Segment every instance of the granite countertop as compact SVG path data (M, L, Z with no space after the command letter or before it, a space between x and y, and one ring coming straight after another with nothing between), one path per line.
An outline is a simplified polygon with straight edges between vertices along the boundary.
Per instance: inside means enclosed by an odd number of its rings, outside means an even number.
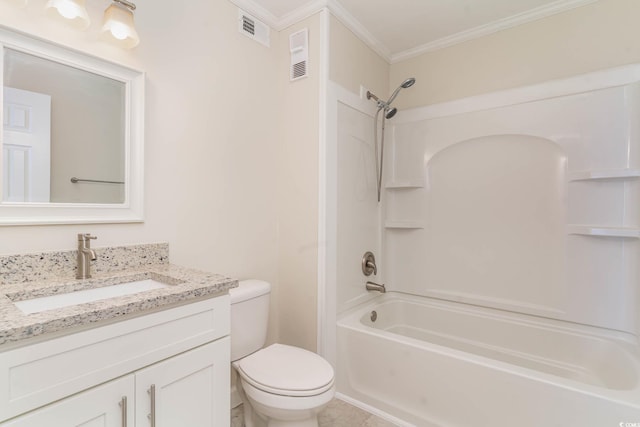
M40 277L36 280L1 284L0 289L0 351L3 345L50 333L63 331L89 325L99 326L99 322L119 319L129 315L142 314L148 311L193 300L225 294L229 289L237 286L237 280L218 275L178 266L163 262L137 266L116 271L99 271L93 274L93 278L80 280L67 277ZM26 314L13 304L18 301L131 282L146 279L154 279L170 286L157 289L49 310L30 314Z

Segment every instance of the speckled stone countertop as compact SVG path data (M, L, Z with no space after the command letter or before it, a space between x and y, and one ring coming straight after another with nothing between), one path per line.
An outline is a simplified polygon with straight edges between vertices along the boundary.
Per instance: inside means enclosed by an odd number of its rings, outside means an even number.
M102 268L95 272L91 279L75 280L73 270L53 268L49 261L57 259L75 258L75 251L24 255L27 259L20 259L21 255L0 257L0 351L3 345L53 332L62 331L93 324L99 327L99 322L116 319L129 315L141 314L147 311L204 297L210 297L223 294L237 285L237 280L222 276L168 264L168 245L143 245L115 248L94 248L98 255L98 260L102 260ZM167 287L30 314L25 314L12 302L141 280L154 279L169 285ZM26 268L31 274L20 274ZM110 262L107 254L113 255Z

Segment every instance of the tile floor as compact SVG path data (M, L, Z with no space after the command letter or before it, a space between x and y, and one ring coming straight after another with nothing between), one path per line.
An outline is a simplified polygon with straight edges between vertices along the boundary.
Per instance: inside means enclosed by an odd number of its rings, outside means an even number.
M319 415L319 427L395 427L395 425L338 399L334 399ZM242 406L232 409L231 416L231 427L243 427L243 419Z

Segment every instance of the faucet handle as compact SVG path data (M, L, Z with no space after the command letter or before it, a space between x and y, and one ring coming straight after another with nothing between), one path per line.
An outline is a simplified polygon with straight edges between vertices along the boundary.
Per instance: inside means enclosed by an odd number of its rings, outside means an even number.
M89 233L80 233L76 236L78 237L78 241L85 242L89 240L93 240L97 239L97 236L93 236Z
M365 276L369 276L372 274L377 275L377 268L374 254L371 252L366 252L362 259L362 271Z

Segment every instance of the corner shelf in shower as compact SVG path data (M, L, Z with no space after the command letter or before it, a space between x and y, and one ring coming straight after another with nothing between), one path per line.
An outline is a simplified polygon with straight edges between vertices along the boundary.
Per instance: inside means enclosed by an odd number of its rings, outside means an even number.
M399 181L395 182L390 182L385 185L385 188L389 190L415 189L422 188L424 187L423 183L418 181Z
M608 237L629 238L640 238L640 228L620 227L609 227L585 225L577 225L573 224L568 226L567 230L568 234L590 236Z
M419 221L385 221L385 229L424 229L424 224Z
M631 179L640 177L640 169L616 169L612 170L577 171L569 173L569 181L603 180L614 179Z

